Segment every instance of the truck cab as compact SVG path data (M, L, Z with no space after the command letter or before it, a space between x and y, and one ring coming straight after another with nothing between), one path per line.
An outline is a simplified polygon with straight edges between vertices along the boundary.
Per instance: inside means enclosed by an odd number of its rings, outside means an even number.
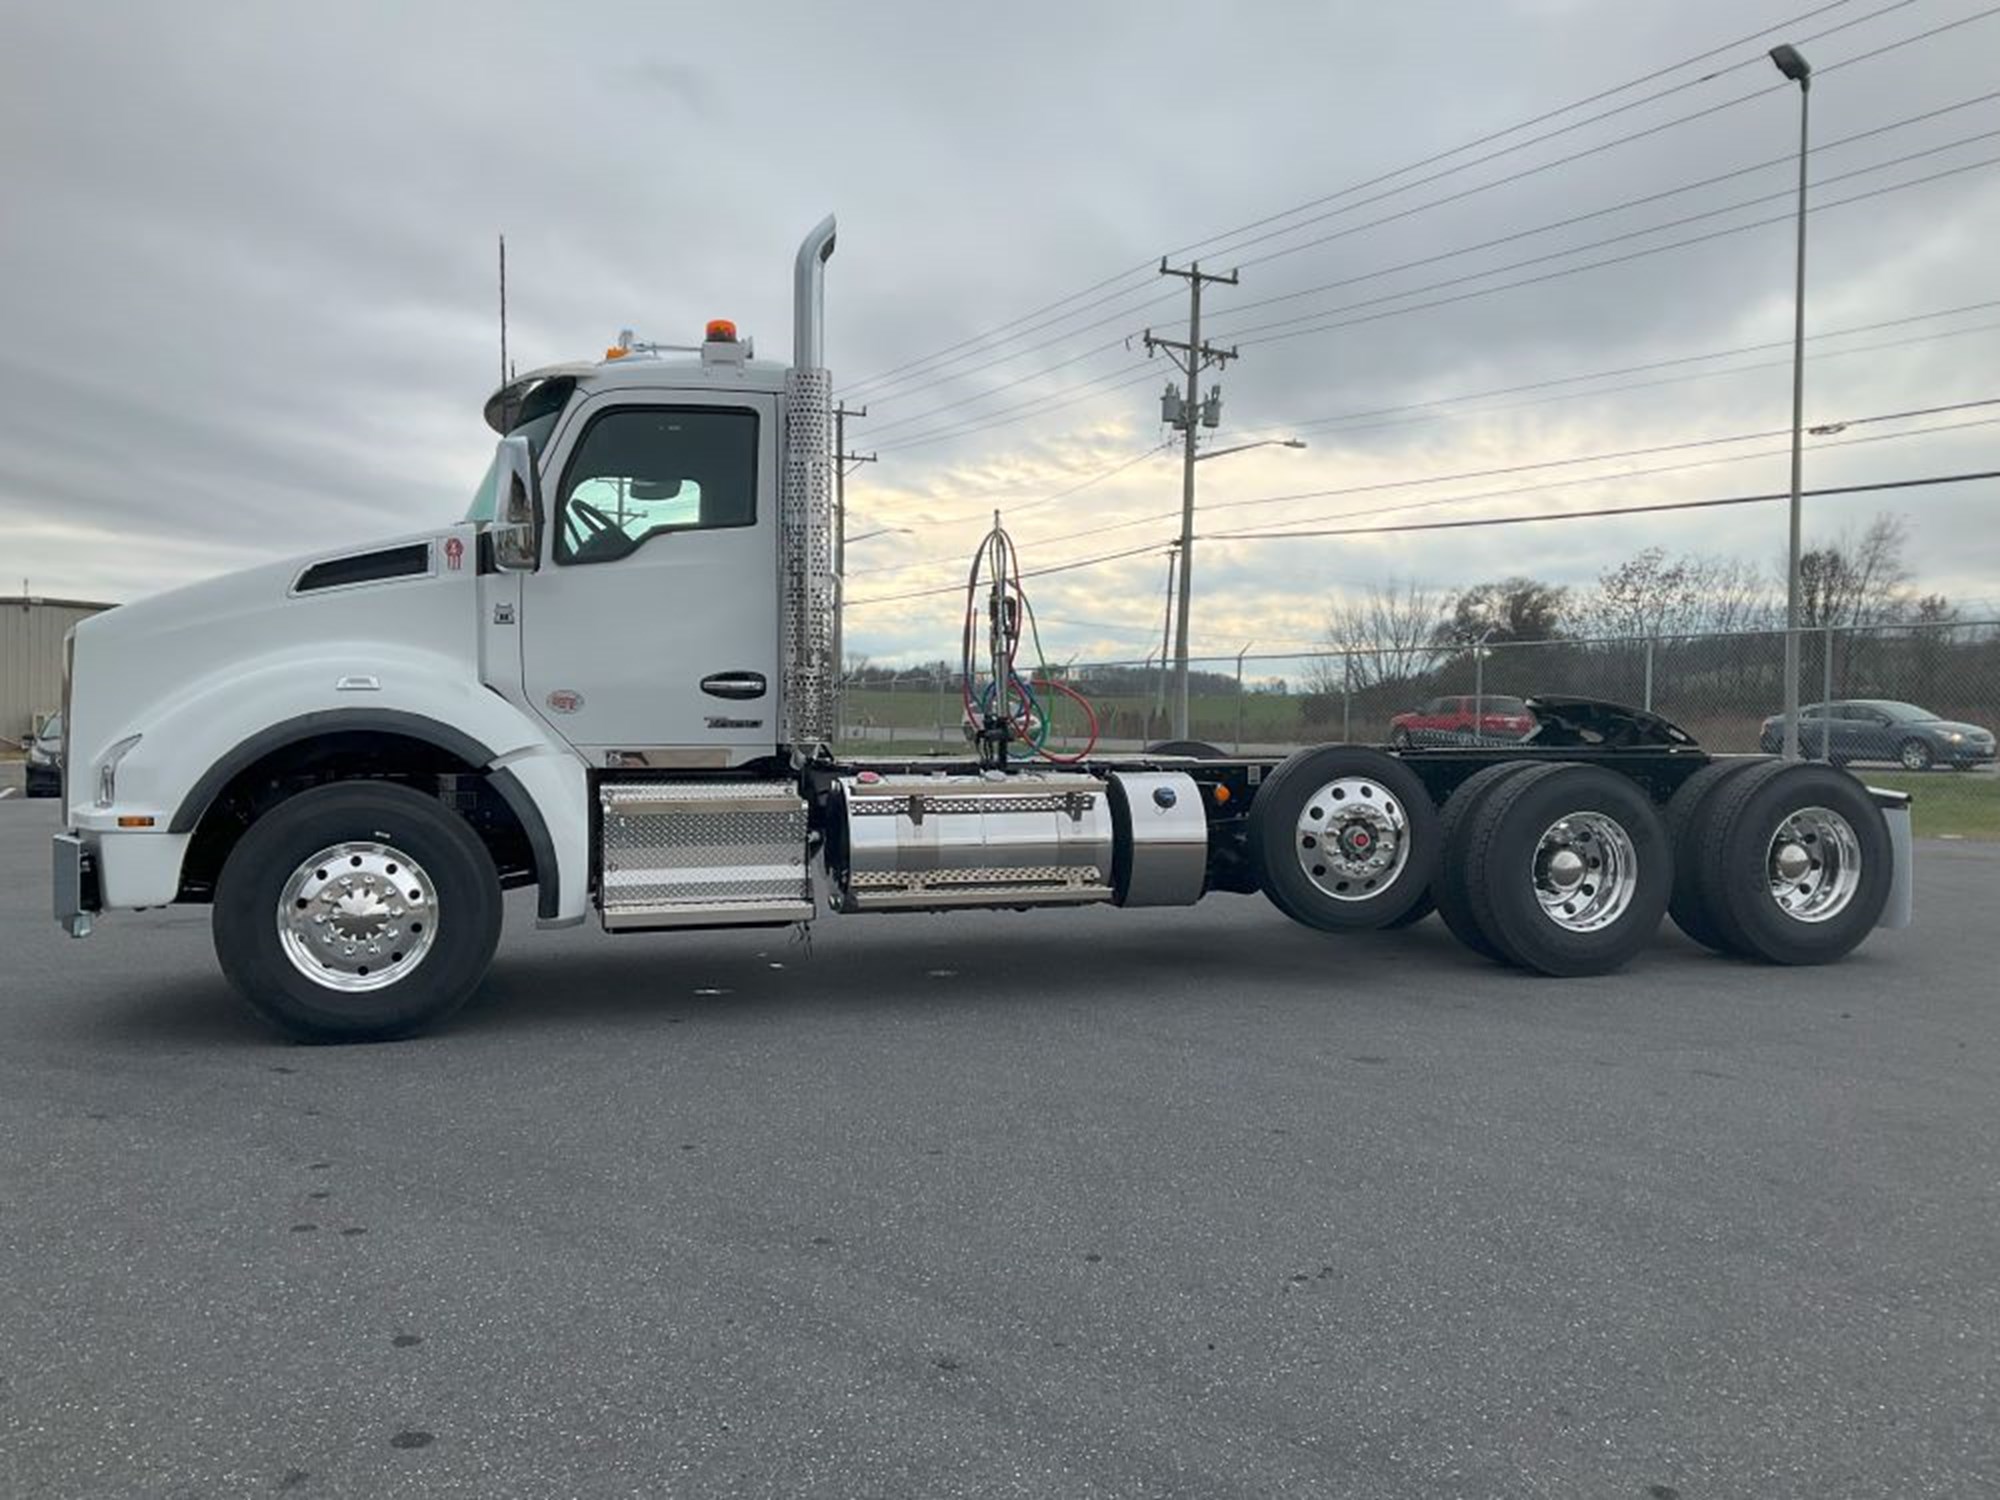
M531 563L480 569L481 680L543 724L593 767L723 768L771 758L777 752L780 681L777 596L784 366L752 360L730 324L716 323L696 351L661 351L625 342L598 364L537 370L498 393L487 409L490 423L531 449L544 514ZM466 520L484 531L494 522L503 473L497 456Z

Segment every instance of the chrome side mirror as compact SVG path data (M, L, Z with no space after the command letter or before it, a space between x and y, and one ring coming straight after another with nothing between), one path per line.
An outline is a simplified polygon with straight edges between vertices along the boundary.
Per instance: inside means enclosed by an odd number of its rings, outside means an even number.
M543 521L543 509L535 452L526 437L508 436L499 439L495 468L497 491L492 538L494 565L501 571L531 572L538 569Z

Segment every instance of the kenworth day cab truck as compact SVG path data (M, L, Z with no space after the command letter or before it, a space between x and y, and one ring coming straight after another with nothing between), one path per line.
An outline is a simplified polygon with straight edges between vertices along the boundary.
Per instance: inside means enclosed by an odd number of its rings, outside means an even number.
M830 217L797 253L792 365L758 361L725 323L688 351L626 344L601 362L548 367L509 382L485 406L499 448L471 515L458 524L223 576L98 615L74 628L65 678L66 830L55 838L55 917L76 937L107 912L209 902L220 966L255 1010L293 1036L313 1040L394 1038L439 1021L475 991L495 949L505 888L533 886L541 926L598 921L610 932L800 924L818 914L1191 903L1209 892L1262 892L1291 919L1331 932L1399 926L1436 909L1460 939L1493 959L1549 975L1605 975L1645 945L1666 914L1717 951L1789 965L1830 961L1910 912L1908 802L1826 766L1711 755L1656 715L1584 699L1532 699L1536 727L1519 746L1401 751L1333 744L1278 757L1152 753L1024 764L1006 712L981 714L968 690L968 752L955 757L846 756L834 740L838 606L822 306ZM1001 645L1013 606L994 593L995 683L1014 680Z

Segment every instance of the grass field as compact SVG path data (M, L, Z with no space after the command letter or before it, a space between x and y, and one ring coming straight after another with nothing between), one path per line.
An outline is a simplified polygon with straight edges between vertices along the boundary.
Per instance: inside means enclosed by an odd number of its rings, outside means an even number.
M1919 837L1961 837L1969 839L2000 840L2000 774L1945 772L1908 773L1856 768L1856 774L1867 784L1912 793L1914 833Z

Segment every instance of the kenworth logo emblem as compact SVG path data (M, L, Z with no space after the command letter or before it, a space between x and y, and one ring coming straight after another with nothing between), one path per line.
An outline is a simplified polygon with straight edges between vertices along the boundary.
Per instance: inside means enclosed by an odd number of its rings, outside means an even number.
M574 714L584 705L584 696L579 692L567 689L555 689L548 694L545 701L551 711L558 714Z

